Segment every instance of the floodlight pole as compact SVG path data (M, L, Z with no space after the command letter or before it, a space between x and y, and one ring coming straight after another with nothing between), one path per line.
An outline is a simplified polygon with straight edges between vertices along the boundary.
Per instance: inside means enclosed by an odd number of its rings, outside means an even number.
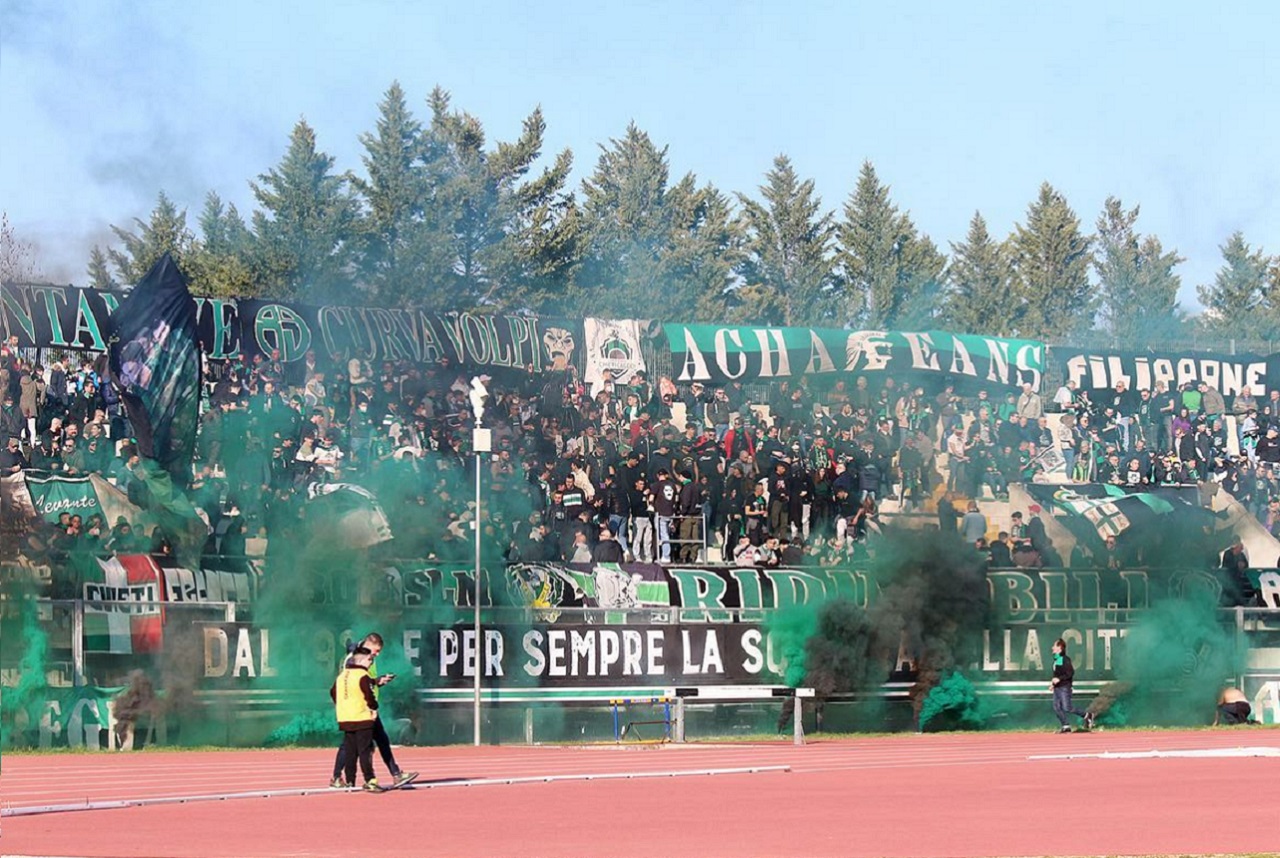
M484 666L486 648L482 637L481 616L481 584L482 580L481 535L481 490L482 454L491 451L491 431L477 426L473 431L473 449L475 461L475 516L474 520L475 546L475 560L473 598L474 610L473 627L475 654L473 685L474 745L478 747L481 743L481 677Z

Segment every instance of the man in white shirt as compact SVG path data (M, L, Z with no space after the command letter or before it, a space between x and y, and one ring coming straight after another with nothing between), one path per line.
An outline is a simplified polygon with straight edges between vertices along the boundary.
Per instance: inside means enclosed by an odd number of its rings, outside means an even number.
M1073 410L1075 399L1075 395L1077 384L1074 380L1068 380L1056 391L1053 401L1059 412L1067 412Z
M967 453L967 447L962 426L956 426L947 440L947 445L949 477L948 488L952 491L963 491L968 487L967 472L967 466L970 459Z

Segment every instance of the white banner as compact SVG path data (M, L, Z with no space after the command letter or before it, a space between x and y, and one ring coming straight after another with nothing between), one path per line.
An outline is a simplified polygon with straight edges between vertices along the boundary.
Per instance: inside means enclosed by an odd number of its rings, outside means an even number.
M605 371L611 371L615 381L624 385L634 372L644 370L645 365L640 346L640 322L633 320L607 320L587 317L584 321L585 339L585 363L583 379L593 397L600 391Z
M253 585L251 574L210 570L190 570L182 568L163 569L167 601L172 603L191 602L228 602L247 603L253 601Z

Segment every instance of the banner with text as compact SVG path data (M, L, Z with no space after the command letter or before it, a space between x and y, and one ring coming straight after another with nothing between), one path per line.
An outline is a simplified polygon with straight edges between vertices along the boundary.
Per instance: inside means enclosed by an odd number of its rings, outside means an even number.
M913 332L858 331L817 328L767 328L664 324L677 380L722 383L739 379L745 381L784 379L831 374L891 372L900 375L923 374L964 386L992 386L1014 388L1030 383L1037 391L1041 384L1045 346L1041 342L955 334L939 331Z
M1249 387L1253 396L1261 398L1278 385L1272 372L1280 369L1273 357L1250 354L1226 355L1201 352L1170 352L1146 353L1100 350L1083 350L1054 346L1051 352L1061 368L1064 379L1076 382L1081 390L1112 390L1121 381L1131 390L1154 390L1157 384L1163 384L1171 391L1187 383L1198 384L1202 382L1226 396L1238 394L1245 387Z
M80 516L86 521L93 515L103 513L93 481L88 477L39 476L29 473L26 478L27 488L36 511L47 522L56 522L63 512Z
M159 569L150 555L119 555L97 561L86 569L82 596L85 601L84 640L86 651L119 654L158 652L162 647L162 613L158 603L162 598Z
M536 371L582 366L583 322L532 316L465 313L435 313L415 309L317 305L249 299L239 300L194 297L201 348L208 357L219 360L277 352L285 364L304 360L310 350L323 367L357 358L368 362L403 361L485 370L532 368ZM5 338L17 335L19 347L107 350L111 316L129 294L64 286L3 284L0 288L0 330Z

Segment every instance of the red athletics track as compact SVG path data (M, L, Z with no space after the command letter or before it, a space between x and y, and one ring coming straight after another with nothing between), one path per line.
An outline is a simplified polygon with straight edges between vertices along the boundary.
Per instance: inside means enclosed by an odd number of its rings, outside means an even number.
M397 758L427 779L516 777L791 766L790 772L442 787L373 795L322 792L293 797L255 798L5 817L0 850L5 855L113 856L492 856L736 856L947 856L1261 852L1280 849L1274 806L1280 756L1039 759L1035 756L1149 751L1180 752L1256 747L1280 754L1280 730L1239 728L1230 731L913 735L810 743L799 748L784 744L602 748L562 747L402 748ZM11 756L4 759L0 791L6 811L71 802L310 788L325 782L333 759L329 750Z

